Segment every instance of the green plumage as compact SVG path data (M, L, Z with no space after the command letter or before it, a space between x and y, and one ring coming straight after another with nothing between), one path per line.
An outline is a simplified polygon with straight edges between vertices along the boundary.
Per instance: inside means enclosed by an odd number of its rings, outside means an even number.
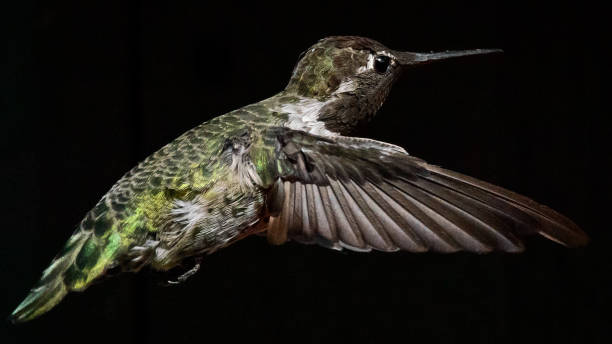
M147 158L122 177L86 216L30 294L13 313L15 321L27 321L45 312L59 302L67 292L83 290L110 268L120 265L123 270L135 271L148 264L158 270L168 270L180 263L183 258L204 253L230 243L242 230L258 221L263 205L263 194L261 187L273 181L273 147L266 145L266 131L286 119L285 115L270 111L262 104L255 104L213 119L187 132ZM208 226L216 228L203 235L195 231L187 238L180 223L175 221L176 215L172 213L177 201L190 201L198 197L204 198L208 207ZM246 139L250 149L248 159L252 161L262 186L241 182L232 166L233 140L238 138ZM161 259L154 259L154 248L170 252ZM147 240L160 243L155 247L146 247ZM198 226L207 227L204 219ZM220 229L235 227L225 232Z

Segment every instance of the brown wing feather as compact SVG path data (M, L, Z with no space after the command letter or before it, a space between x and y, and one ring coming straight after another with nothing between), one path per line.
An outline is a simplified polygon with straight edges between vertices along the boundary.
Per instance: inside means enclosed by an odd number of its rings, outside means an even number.
M285 130L278 137L278 163L285 165L271 189L268 209L273 209L268 230L271 243L281 243L289 239L305 243L316 243L335 248L342 247L358 251L380 250L385 251L405 250L413 252L433 251L442 252L468 251L482 253L493 251L519 252L524 249L520 236L537 233L567 246L584 245L588 240L586 234L570 220L547 207L539 204L526 197L482 181L434 166L410 156L401 149L385 143L365 139L349 138L323 138L297 131Z

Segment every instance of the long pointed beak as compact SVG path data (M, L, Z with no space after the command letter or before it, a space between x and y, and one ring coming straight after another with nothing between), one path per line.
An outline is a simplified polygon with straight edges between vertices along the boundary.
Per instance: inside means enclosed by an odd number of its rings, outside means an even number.
M475 50L450 51L431 53L396 52L394 54L398 59L401 66L409 66L426 64L441 60L465 57L467 56L491 54L503 53L503 50L499 49L473 49Z

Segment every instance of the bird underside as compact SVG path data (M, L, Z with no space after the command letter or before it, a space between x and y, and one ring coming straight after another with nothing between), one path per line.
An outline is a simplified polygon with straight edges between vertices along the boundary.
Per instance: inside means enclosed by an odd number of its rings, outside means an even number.
M158 271L156 272L159 277L159 284L166 286L174 286L183 283L198 272L205 257L246 237L253 235L264 235L268 222L267 218L262 220L251 226L250 226L239 235L232 240L223 245L207 250L200 255L197 255L184 258L177 266L167 271Z

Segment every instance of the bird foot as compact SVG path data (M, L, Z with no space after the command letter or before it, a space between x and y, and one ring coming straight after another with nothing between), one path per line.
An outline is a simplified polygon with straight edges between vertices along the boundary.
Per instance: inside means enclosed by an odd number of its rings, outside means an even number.
M174 280L168 280L164 283L163 284L167 286L177 285L182 283L184 282L190 277L197 273L200 268L200 264L202 259L203 258L199 257L195 259L195 265L190 269L179 276Z

